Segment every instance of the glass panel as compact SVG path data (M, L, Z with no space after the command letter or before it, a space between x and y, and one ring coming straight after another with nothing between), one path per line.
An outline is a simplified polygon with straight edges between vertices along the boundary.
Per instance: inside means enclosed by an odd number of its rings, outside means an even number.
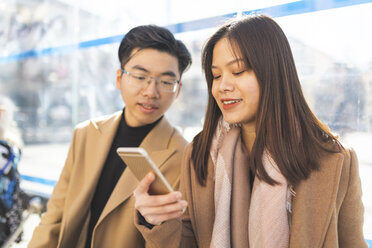
M359 157L365 207L365 233L367 238L372 238L372 168L372 158L370 150L372 146L372 65L371 43L372 3L358 4L364 1L310 1L287 1L283 0L261 1L234 0L229 4L222 0L196 1L173 1L169 0L155 1L139 1L43 0L18 0L0 1L0 95L8 96L18 108L13 117L22 133L25 144L20 169L22 174L52 180L57 180L65 158L73 129L76 124L87 119L121 110L123 103L119 92L115 86L116 71L119 67L117 52L120 40L129 29L137 25L151 23L163 26L170 25L175 28L176 37L184 41L192 53L193 65L183 76L183 86L179 98L167 113L167 118L182 131L185 137L190 141L202 126L207 99L206 84L201 68L200 54L204 42L218 27L211 21L199 20L216 16L222 19L222 15L296 2L288 11L284 8L273 8L272 16L283 16L276 19L287 35L291 44L301 82L307 99L317 116L339 134L342 141L355 149ZM43 184L32 185L24 179L24 187L47 194L51 193L52 183L45 189ZM293 15L293 8L305 6L313 9L308 13ZM173 25L198 20L191 31L181 32L191 26ZM339 4L348 4L353 6L338 8ZM315 11L317 7L331 10Z

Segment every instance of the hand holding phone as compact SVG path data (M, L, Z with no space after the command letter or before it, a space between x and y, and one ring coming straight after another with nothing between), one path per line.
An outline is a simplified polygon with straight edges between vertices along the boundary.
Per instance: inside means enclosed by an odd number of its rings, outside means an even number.
M150 185L149 192L150 195L157 195L166 194L174 191L164 176L156 165L151 159L148 155L145 149L138 147L120 147L117 149L117 153L140 182L149 172L153 172L156 176L155 181Z
M144 224L146 222L153 225L159 225L166 221L180 217L184 212L187 206L187 202L184 200L182 200L182 196L180 192L176 191L165 195L149 195L148 192L149 187L156 177L153 173L149 173L140 181L136 189L134 190L133 195L135 199L135 207L140 214L145 218L145 222L139 216L138 221L139 224Z

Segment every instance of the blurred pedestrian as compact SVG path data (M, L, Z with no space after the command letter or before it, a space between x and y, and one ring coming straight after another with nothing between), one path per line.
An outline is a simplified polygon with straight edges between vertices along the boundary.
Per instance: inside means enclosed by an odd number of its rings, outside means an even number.
M21 137L21 133L16 124L13 118L16 108L12 101L8 97L0 96L0 245L6 242L14 233L21 223L24 209L27 208L28 202L28 198L24 192L20 189L20 176L18 170L18 163L20 159L23 142ZM21 236L15 237L15 241L19 241Z

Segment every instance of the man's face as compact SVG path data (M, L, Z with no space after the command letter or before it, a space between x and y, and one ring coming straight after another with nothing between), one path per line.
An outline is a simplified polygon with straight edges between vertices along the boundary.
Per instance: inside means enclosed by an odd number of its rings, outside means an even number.
M145 87L137 87L130 83L129 84L130 75L124 73L119 69L117 72L116 86L120 91L125 104L125 116L127 124L132 127L136 127L150 124L156 121L166 112L173 102L178 97L181 87L181 82L176 92L160 91L155 80L151 79ZM176 80L180 80L180 76L177 58L167 53L148 48L138 51L138 49L134 49L131 54L131 59L125 64L124 68L127 72L151 76L152 77L171 77Z

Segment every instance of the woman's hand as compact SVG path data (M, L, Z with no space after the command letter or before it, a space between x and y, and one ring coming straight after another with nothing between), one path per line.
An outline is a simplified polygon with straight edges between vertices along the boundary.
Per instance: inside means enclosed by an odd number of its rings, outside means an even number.
M185 200L181 200L182 196L180 192L174 192L163 195L149 195L148 193L149 187L155 179L155 175L153 173L149 173L142 179L137 187L134 192L135 202L135 207L141 214L147 222L153 225L159 225L165 221L177 218L181 216L186 209L187 203Z

